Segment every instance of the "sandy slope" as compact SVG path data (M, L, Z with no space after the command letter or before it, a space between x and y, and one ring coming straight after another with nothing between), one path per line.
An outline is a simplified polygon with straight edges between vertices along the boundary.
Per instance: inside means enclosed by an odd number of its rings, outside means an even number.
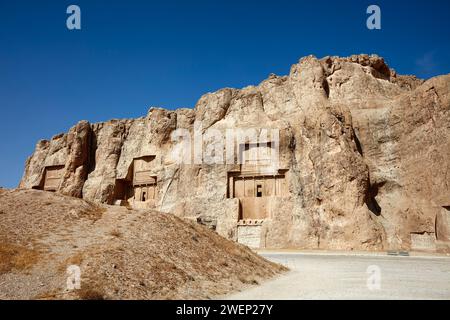
M1 190L0 195L0 299L194 299L206 299L225 294L272 277L285 269L258 256L246 248L224 239L204 227L181 220L171 215L156 212L136 211L121 207L99 206L82 200L36 190ZM66 270L69 265L78 265L81 269L81 290L68 291L66 286L67 276Z

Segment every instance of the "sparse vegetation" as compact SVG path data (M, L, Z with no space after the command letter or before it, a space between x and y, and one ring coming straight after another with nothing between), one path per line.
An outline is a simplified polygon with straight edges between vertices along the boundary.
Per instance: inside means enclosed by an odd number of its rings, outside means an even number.
M15 190L1 195L0 210L7 214L0 215L0 269L2 273L12 273L0 285L0 299L77 299L90 300L113 299L206 299L223 295L246 286L256 284L284 270L281 266L268 262L247 248L227 240L205 227L182 220L172 215L155 212L137 211L115 206L98 206L83 200L46 192L31 190ZM68 277L67 267L73 265L80 267L81 290L68 291L66 285Z
M20 271L28 269L34 265L38 260L39 255L36 251L32 250L16 245L5 243L0 243L0 274L1 274L13 271Z
M67 259L62 263L61 264L59 270L61 272L66 272L68 266L74 265L79 266L81 266L83 261L83 257L82 253L76 253L76 254L72 256Z
M114 237L119 238L123 235L122 234L118 229L115 229L111 231L110 234L110 235Z
M100 219L106 211L107 209L92 202L86 202L90 205L88 207L83 209L80 213L80 217L84 217L94 221L96 221Z
M81 300L106 300L105 295L102 291L103 290L96 289L91 286L83 286L81 289L76 291L76 293Z

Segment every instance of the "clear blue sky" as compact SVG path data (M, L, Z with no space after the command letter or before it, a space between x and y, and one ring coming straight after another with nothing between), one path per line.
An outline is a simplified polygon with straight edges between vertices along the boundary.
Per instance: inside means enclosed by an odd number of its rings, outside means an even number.
M193 107L201 95L225 87L240 87L259 83L271 73L283 75L288 73L290 66L303 56L313 54L320 57L328 55L348 55L356 53L376 53L384 57L399 73L414 74L424 78L450 72L450 0L406 1L325 0L307 1L283 0L240 0L142 1L132 0L12 1L0 0L0 106L1 110L0 143L0 187L15 187L20 179L26 158L31 154L37 141L67 130L81 119L97 122L115 118L127 118L145 115L149 106L158 106L172 109L180 107ZM378 4L382 11L382 31L369 31L366 27L366 8L371 4ZM69 31L66 27L66 8L71 4L80 5L82 13L82 31Z

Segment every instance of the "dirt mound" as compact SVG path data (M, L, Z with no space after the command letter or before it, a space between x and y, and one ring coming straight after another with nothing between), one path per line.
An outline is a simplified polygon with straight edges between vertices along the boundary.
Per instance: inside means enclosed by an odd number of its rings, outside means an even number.
M283 267L270 263L246 248L224 239L206 228L170 215L156 212L128 210L122 207L101 206L82 200L46 192L31 190L4 190L0 195L0 299L207 299L241 289L248 284L256 284L283 271ZM81 290L67 290L68 266L78 266L81 272Z

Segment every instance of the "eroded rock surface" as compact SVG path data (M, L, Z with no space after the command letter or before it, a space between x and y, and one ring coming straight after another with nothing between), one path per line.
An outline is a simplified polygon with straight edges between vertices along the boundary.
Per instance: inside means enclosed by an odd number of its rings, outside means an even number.
M152 108L145 117L132 120L116 120L95 124L80 122L66 134L56 136L49 141L39 141L33 155L28 160L20 187L43 189L102 203L127 205L137 208L148 207L198 221L209 226L225 237L255 246L268 248L349 249L379 250L396 249L415 249L416 238L431 243L430 250L445 250L449 241L450 173L450 74L424 81L411 76L399 75L378 56L356 55L349 57L305 57L292 67L289 76L272 75L260 84L242 89L224 89L204 95L193 109L168 110ZM193 138L197 129L204 134L214 130L225 134L227 129L248 128L279 131L279 162L274 170L269 172L262 167L231 164L209 164L194 155L190 164L181 164L174 159L175 142L172 135L184 128ZM238 146L232 156L239 157ZM250 149L253 141L247 140ZM204 152L212 151L204 146Z

